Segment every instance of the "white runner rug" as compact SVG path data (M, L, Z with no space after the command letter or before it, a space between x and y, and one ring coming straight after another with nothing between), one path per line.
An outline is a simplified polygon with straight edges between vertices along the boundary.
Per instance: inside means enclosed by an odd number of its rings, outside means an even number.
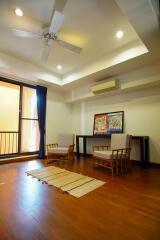
M60 168L53 166L48 166L50 167L45 167L40 169L28 171L26 173L31 176L36 178L46 184L55 186L63 191L68 193L78 198L88 193L105 184L105 182L86 176Z

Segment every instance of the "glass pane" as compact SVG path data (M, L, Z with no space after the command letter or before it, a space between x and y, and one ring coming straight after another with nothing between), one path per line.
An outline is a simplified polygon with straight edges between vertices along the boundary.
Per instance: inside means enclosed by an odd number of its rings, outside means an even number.
M39 134L39 130L38 121L36 120L22 120L22 128L21 145L21 152L29 152L38 151L39 149L39 141L40 137Z
M19 103L20 87L17 85L12 84L1 81L0 82L0 131L18 131L19 119Z
M27 87L23 87L22 105L22 118L38 119L37 114L37 99L36 90L32 88Z

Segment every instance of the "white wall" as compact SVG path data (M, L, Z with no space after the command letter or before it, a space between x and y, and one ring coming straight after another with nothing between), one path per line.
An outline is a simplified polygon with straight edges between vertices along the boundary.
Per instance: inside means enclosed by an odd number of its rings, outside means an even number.
M28 82L28 83L37 82L35 83L39 82L44 81L45 85L47 82L48 84L51 83L60 84L62 83L60 79L57 74L53 74L53 73L41 67L21 59L19 59L16 57L5 54L0 52L0 75L10 79L12 79L20 81L24 80Z
M57 142L57 138L59 133L70 133L72 132L76 134L93 134L93 128L94 114L99 113L117 111L123 110L125 115L124 118L124 132L129 133L133 135L145 135L149 136L150 140L150 161L153 162L160 163L160 95L160 87L150 89L150 88L127 93L125 93L113 96L102 96L90 101L84 101L80 103L75 103L72 105L64 103L64 99L63 94L58 93L54 90L48 89L47 102L46 136L46 143L52 143ZM137 160L140 158L139 151L139 144L136 142L134 142L134 147L132 150L132 158ZM102 140L89 140L88 149L87 148L88 153L91 153L91 145L99 143L104 141Z
M133 135L148 135L150 138L150 161L153 162L160 163L160 88L158 87L156 88L139 90L135 92L125 93L118 95L98 98L91 101L87 101L80 103L75 103L72 108L72 129L75 134L93 134L93 128L94 114L99 113L118 111L123 110L125 115L124 118L124 132L129 133ZM91 145L96 143L91 141L90 141L88 152L91 152Z
M71 105L64 103L63 95L58 93L57 92L50 89L48 89L47 98L47 104L46 123L46 143L53 143L57 142L57 138L59 133L71 133L72 131L72 124L71 119L72 121L71 112Z

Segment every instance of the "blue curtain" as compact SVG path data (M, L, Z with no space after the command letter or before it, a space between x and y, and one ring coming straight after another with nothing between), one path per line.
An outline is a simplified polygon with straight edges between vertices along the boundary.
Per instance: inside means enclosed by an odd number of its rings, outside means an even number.
M41 86L37 86L36 88L37 100L37 105L38 115L39 123L40 139L39 154L39 158L42 159L45 157L45 131L46 115L46 100L47 92L47 88Z

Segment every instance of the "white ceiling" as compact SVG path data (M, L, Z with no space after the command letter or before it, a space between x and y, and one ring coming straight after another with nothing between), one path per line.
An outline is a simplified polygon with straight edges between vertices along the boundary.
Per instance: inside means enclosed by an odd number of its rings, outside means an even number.
M76 54L59 46L55 43L52 47L48 60L45 64L41 61L41 57L44 43L40 40L20 38L21 37L14 36L10 29L12 28L16 28L38 33L42 31L43 27L49 24L54 8L54 0L18 0L0 0L0 21L2 26L0 30L1 34L0 43L0 50L7 53L27 60L28 61L42 65L53 71L63 75L83 66L112 51L121 47L138 39L138 36L133 28L114 1L106 0L67 0L63 13L65 17L63 25L59 32L58 36L62 39L83 48L81 54ZM24 16L20 18L14 14L14 10L18 5L24 12ZM123 30L125 37L121 40L116 39L115 35L118 30ZM63 67L62 71L57 70L57 64L61 64Z
M148 52L147 48L153 47L148 43L144 34L148 31L147 27L151 25L147 7L150 0L133 0L129 1L125 0L26 0L0 0L0 71L4 70L4 73L11 72L30 80L40 80L45 84L49 83L62 85L72 83L78 80L82 82L99 80L104 77L112 76L123 68L124 72L125 66L120 64L124 62L128 65L128 60L139 56ZM13 35L10 29L14 28L42 34L44 27L50 26L49 25L53 12L56 9L64 13L65 19L63 24L57 36L63 40L78 46L83 49L81 53L77 54L63 48L54 43L51 49L48 60L44 63L41 59L44 43L40 40L21 38ZM15 15L14 11L17 6L24 11L24 16L20 18ZM124 37L118 40L115 35L118 30L124 31ZM56 68L59 63L63 66L61 71ZM153 57L151 51L147 56ZM141 17L142 21L139 21L141 12ZM148 16L148 21L144 24ZM136 60L132 66L136 65ZM109 76L106 75L109 70Z

